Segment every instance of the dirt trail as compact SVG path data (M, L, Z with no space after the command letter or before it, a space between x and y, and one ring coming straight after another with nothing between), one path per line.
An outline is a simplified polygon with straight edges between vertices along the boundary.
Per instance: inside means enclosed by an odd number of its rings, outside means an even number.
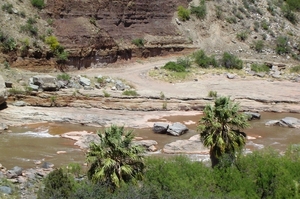
M106 68L93 68L86 70L73 72L76 74L84 74L88 76L94 76L98 75L109 76L123 79L135 86L135 87L141 95L150 95L150 94L163 92L167 97L182 98L203 98L207 97L208 92L212 90L216 91L221 95L229 95L234 98L249 99L260 101L268 101L277 103L280 102L287 102L300 103L300 94L299 83L285 80L280 81L272 78L268 79L250 76L244 78L240 77L233 79L228 79L226 74L209 74L203 75L196 81L190 81L179 83L171 83L155 80L147 75L147 72L151 69L162 66L169 61L176 60L176 57L162 57L160 58L151 58L142 62L131 62L120 64L119 66Z

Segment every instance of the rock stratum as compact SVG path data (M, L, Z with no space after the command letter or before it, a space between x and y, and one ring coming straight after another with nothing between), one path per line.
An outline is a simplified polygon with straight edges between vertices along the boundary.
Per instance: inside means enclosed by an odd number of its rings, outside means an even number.
M130 0L117 1L103 0L100 1L96 0L78 1L70 0L48 0L44 12L44 18L49 17L53 19L54 35L56 35L60 42L70 53L69 64L79 68L82 67L88 67L92 64L104 62L108 63L115 62L118 58L125 59L130 59L132 56L145 57L160 55L165 51L171 51L182 50L182 44L185 45L189 43L185 37L179 36L176 25L172 20L173 16L177 9L177 5L182 5L187 6L189 0L168 0L164 1ZM145 39L146 47L140 48L133 45L131 41L138 38Z

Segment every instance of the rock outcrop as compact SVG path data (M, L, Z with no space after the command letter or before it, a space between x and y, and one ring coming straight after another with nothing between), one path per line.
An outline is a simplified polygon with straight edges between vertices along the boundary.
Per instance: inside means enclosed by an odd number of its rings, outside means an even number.
M175 136L179 136L185 133L189 130L185 125L179 122L174 123L170 125L168 123L160 122L156 122L158 123L154 123L152 130L156 133L164 134L166 133Z
M267 122L266 125L269 126L278 126L294 128L300 128L300 119L299 119L292 117L286 117L280 120L272 120Z
M82 1L64 0L60 1L52 0L48 0L44 13L45 18L54 18L53 25L54 35L56 35L61 43L70 53L69 64L78 68L85 67L98 63L110 63L115 61L120 58L123 59L129 59L135 56L144 57L160 55L163 51L176 50L182 50L182 44L187 44L191 42L178 35L176 29L177 24L172 22L173 17L178 5L183 5L187 6L190 0L175 0L159 1L137 0L124 0L120 1L102 0L94 0ZM145 39L146 43L145 47L141 48L131 44L132 40L141 38Z
M209 149L204 146L200 140L200 139L199 135L195 135L188 140L178 140L174 142L167 144L164 146L163 151L164 153L173 154L207 154L209 153Z
M0 105L2 104L6 101L7 95L5 86L5 82L2 76L0 74Z

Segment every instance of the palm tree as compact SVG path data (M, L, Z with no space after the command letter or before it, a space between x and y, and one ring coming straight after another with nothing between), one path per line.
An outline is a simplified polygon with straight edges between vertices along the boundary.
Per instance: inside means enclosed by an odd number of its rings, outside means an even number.
M227 157L230 161L230 165L234 161L236 153L242 150L245 145L246 134L239 129L243 129L249 126L246 115L238 112L239 110L239 104L235 103L228 97L220 97L215 100L214 106L210 105L207 105L204 110L204 116L199 122L198 129L200 132L200 138L204 145L210 148L210 157L212 164L212 168L219 164L223 157Z
M114 125L110 127L105 129L103 134L98 131L97 133L100 138L100 143L92 143L90 146L89 151L87 155L87 162L90 163L90 167L88 171L88 177L95 183L99 183L104 184L110 187L112 191L119 187L123 183L129 182L131 180L138 180L142 178L143 171L144 169L144 165L142 153L144 152L144 148L140 146L132 145L132 141L134 137L131 131L124 131L124 127L121 127Z

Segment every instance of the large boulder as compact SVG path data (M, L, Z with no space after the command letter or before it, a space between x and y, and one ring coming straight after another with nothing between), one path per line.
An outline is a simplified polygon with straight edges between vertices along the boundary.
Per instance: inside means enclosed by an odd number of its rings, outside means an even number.
M90 133L86 131L71 131L73 132L68 132L61 135L61 137L71 139L77 141L73 144L78 146L82 149L88 149L90 145L92 142L99 143L100 141L100 137L98 135L91 132Z
M163 151L164 153L173 154L209 154L209 149L205 147L201 141L200 140L199 136L194 136L187 140L178 140L174 142L167 144L164 146Z
M7 98L7 94L5 86L5 82L2 76L0 74L0 105L4 103L5 102Z
M153 140L140 140L138 141L133 141L133 145L137 146L141 146L145 148L147 151L151 151L152 152L157 150L158 149L154 146L158 144L157 141Z
M295 128L300 128L300 119L299 119L292 117L286 117L280 120L273 120L269 121L264 125L271 126L279 126Z
M244 113L248 118L248 120L259 119L261 118L261 114L260 113L252 112L244 112Z
M39 89L42 89L44 91L56 91L60 88L58 86L56 77L54 77L50 75L35 75L37 76L33 76L32 80L34 85L40 86L39 87Z
M167 133L168 127L169 129L169 125L168 123L160 122L156 122L155 124L154 122L153 129L152 128L153 132L161 134L163 134Z
M176 136L179 136L187 132L188 130L188 128L183 124L179 122L176 122L171 125L169 127L167 131L168 134Z

